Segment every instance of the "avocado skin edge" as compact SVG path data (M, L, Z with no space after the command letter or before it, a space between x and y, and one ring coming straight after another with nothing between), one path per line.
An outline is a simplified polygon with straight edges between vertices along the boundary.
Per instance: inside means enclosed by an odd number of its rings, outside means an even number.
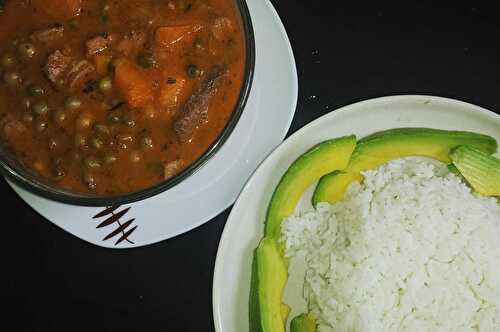
M279 244L272 239L268 238L263 238L254 253L252 265L252 269L249 312L249 320L250 332L285 332L285 326L284 320L287 317L282 317L281 299L283 291L287 281L288 273L287 269L288 265L287 260L281 254Z
M282 293L288 277L288 263L284 255L283 245L280 241L281 229L281 223L283 219L293 213L295 207L303 193L311 184L325 174L347 166L356 145L356 137L352 135L323 142L314 146L295 160L282 177L272 196L267 212L265 235L254 253L252 265L251 288L250 292L249 315L250 332L285 332L286 317L283 317L282 302ZM284 278L280 277L280 270L284 267ZM278 293L272 294L274 289L279 289ZM273 264L269 264L270 259L274 260ZM270 309L269 303L273 303Z
M420 156L433 158L446 163L450 163L449 152L455 147L462 145L470 145L488 154L494 153L497 149L497 143L495 139L487 135L463 131L453 131L425 128L398 128L374 133L365 137L359 141L349 164L345 172L336 174L332 173L322 177L319 182L313 195L312 202L314 207L320 202L333 203L341 199L350 184L355 181L361 182L363 178L360 172L375 168L393 159L412 156Z

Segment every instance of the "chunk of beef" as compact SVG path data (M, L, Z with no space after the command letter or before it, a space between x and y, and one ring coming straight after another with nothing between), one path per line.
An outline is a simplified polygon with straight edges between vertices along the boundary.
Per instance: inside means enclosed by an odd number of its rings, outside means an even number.
M74 62L70 70L67 74L66 79L67 86L70 91L75 91L83 87L88 81L96 78L96 72L95 68L89 61L85 60L82 60Z
M90 39L86 42L87 54L88 56L92 56L102 52L109 48L117 38L117 35L113 34L101 34L103 35L98 35Z
M135 56L143 49L147 39L147 35L145 31L141 30L133 30L124 35L122 40L118 42L116 50L120 52L127 57L131 57Z
M31 34L30 38L32 42L37 43L41 43L46 45L50 45L56 42L61 39L64 35L64 28L61 24L56 26L36 31L35 32Z
M169 162L165 163L163 173L163 178L166 180L173 177L174 176L181 170L184 165L184 161L182 160L176 160Z
M211 100L217 93L226 78L226 70L219 67L216 67L211 70L206 80L201 85L193 95L191 95L182 109L180 114L174 122L173 125L176 135L181 143L185 143L191 141L196 130L202 125L208 121L208 110Z
M44 69L45 73L47 77L52 83L56 83L59 79L63 77L64 74L72 62L73 60L71 57L64 54L61 51L57 50L50 55L49 56L47 62Z
M79 60L64 54L61 51L57 50L49 56L44 70L48 79L58 87L63 88L64 87L71 91L74 91L83 87L86 82L96 78L97 74L94 66L88 60Z

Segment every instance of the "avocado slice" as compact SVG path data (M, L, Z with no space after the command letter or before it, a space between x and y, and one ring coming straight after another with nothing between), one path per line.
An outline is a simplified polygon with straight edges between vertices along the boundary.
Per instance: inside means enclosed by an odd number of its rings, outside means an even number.
M320 202L333 203L342 199L347 188L354 181L362 181L363 177L360 172L375 168L391 160L411 156L421 156L433 158L446 163L450 163L449 153L452 148L462 145L470 145L488 154L494 153L498 147L495 139L489 136L471 132L455 131L421 128L398 128L375 133L366 137L359 141L346 170L340 173L328 174L321 178L315 191L312 200L314 207Z
M281 221L293 213L298 202L306 189L322 176L331 172L345 168L356 145L356 136L346 136L326 141L315 146L295 160L283 176L273 194L267 213L266 221L265 236L255 251L253 261L250 297L250 310L249 315L251 332L280 332L284 331L290 308L282 302L283 291L288 278L288 263L284 255L282 245L280 241L281 233Z
M315 319L313 315L308 313L306 314L302 314L294 318L291 323L290 327L290 331L293 332L316 332L316 323Z
M255 251L252 269L252 276L250 296L250 332L285 332L285 323L289 312L289 308L281 302L282 296L288 277L288 268L286 259L282 256L281 251L277 242L270 238L263 238Z
M480 194L487 196L500 196L500 159L494 157L478 149L471 146L459 146L451 151L450 157L456 167L471 186L476 191Z
M449 172L460 177L464 177L462 175L456 166L452 163L447 165L447 168Z
M309 150L293 162L281 179L273 194L267 213L265 231L265 236L275 239L279 239L281 235L281 221L293 213L298 202L306 189L312 184L324 175L334 171L344 169L348 164L356 144L356 137L352 135L330 140L320 143Z

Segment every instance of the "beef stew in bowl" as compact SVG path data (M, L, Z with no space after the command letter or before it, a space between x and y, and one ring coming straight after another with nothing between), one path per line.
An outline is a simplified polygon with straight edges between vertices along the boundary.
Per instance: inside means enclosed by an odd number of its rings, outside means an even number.
M247 98L253 71L253 36L247 10L243 1L225 0L51 0L11 1L0 1L0 74L0 138L4 171L34 191L59 200L88 205L105 205L128 202L150 196L173 186L191 174L217 150L235 126Z

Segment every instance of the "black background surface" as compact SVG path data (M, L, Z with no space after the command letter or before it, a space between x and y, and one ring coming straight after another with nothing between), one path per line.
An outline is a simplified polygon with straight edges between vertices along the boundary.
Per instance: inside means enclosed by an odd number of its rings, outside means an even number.
M152 246L124 251L106 250L86 243L52 225L32 210L1 179L0 186L2 214L0 228L0 297L3 307L0 312L0 329L6 331L213 331L211 292L212 277L218 242L229 212L225 212L196 230ZM290 133L322 115L344 105L374 97L397 94L429 94L455 98L474 103L495 111L500 109L500 20L494 8L462 7L456 1L453 7L438 7L421 4L406 4L396 7L368 6L360 1L346 2L282 0L273 2L286 27L295 53L299 77L300 94L297 111ZM16 327L6 328L10 320Z

